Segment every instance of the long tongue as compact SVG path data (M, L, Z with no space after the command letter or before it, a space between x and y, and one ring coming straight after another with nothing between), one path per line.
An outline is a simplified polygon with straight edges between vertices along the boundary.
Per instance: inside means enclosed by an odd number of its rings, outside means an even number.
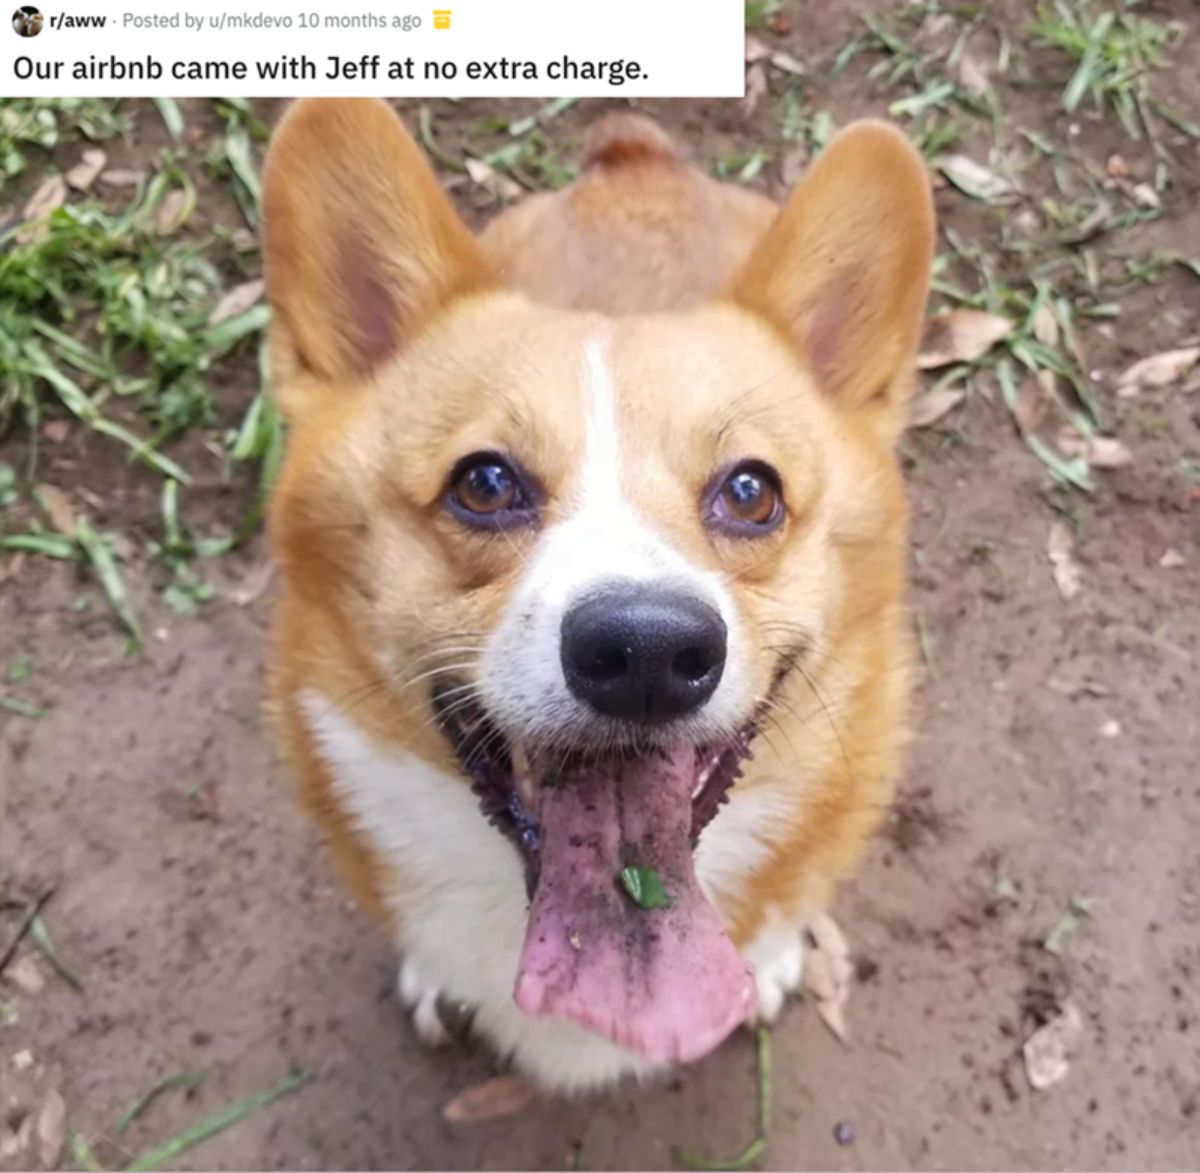
M541 865L514 991L515 1002L525 1013L569 1019L655 1062L686 1062L708 1053L753 1012L756 1000L752 977L700 889L693 869L691 831L694 750L682 749L673 754L592 764L540 786ZM618 877L626 867L653 869L670 899L670 907L644 908L631 898Z

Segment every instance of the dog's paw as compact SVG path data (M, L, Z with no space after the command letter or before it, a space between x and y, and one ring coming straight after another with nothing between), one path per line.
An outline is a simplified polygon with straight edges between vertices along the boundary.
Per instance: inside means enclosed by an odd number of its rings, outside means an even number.
M758 994L757 1022L771 1024L777 1019L789 995L798 991L803 980L805 947L802 929L775 919L763 926L758 935L744 951L744 957L753 966Z
M397 986L402 1003L410 1012L417 1035L426 1046L437 1048L449 1044L450 1036L438 1010L439 988L420 969L416 962L406 957L401 962Z

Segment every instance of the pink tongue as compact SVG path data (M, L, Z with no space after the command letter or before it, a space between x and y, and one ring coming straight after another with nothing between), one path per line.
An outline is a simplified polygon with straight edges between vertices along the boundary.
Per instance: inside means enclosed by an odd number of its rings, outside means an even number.
M693 750L683 749L670 755L596 764L541 786L541 863L514 992L517 1005L527 1013L569 1019L655 1062L687 1062L708 1053L753 1012L756 1000L752 977L698 886L693 867L690 834L695 767ZM642 908L626 893L618 875L627 866L654 869L672 902L667 908Z

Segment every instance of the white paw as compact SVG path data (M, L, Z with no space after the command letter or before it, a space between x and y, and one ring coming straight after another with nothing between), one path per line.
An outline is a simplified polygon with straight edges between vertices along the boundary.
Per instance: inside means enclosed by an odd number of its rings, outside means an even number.
M406 1008L410 1010L413 1023L419 1038L427 1046L436 1048L444 1046L451 1040L438 1011L438 999L440 991L436 985L422 973L416 962L409 958L404 958L400 967L397 986L400 997Z
M742 953L754 969L758 995L757 1020L770 1025L777 1019L789 995L799 990L803 979L804 961L804 942L802 932L798 927L773 919L765 924L757 936Z

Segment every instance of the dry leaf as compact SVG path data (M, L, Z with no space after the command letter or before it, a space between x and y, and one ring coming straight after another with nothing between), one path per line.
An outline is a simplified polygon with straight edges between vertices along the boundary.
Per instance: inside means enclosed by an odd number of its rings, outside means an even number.
M42 434L54 444L61 444L67 439L70 433L70 421L63 419L55 419L46 422L42 427Z
M275 572L275 563L268 558L260 564L248 577L247 584L242 588L233 592L230 597L236 605L242 607L249 606L264 594L272 582Z
M746 34L745 39L744 57L746 65L751 65L769 56L771 52L770 47L761 39L751 34Z
M33 1113L25 1115L19 1126L10 1131L6 1126L0 1134L0 1158L10 1160L18 1156L28 1148L32 1135L34 1123Z
M145 177L143 172L130 169L113 169L102 172L99 178L101 182L111 186L117 186L121 187L138 185Z
M854 972L848 945L838 925L826 914L820 914L809 923L807 930L812 943L805 956L804 971L804 988L815 998L817 1011L822 1020L840 1041L844 1041L846 1036L844 1012Z
M1125 444L1116 438L1093 435L1084 454L1086 460L1092 467L1100 469L1113 469L1125 466L1133 462L1133 454Z
M255 279L238 285L226 292L214 308L208 320L208 325L212 326L246 311L256 304L262 297L265 285L263 279Z
M1045 420L1054 393L1055 375L1050 371L1040 371L1035 375L1026 379L1020 387L1012 412L1018 430L1022 437L1035 433Z
M1020 193L1012 180L964 155L952 154L937 159L936 166L954 186L968 196L990 204L1007 204L1016 202Z
M74 540L77 532L76 522L73 509L65 492L57 487L49 484L37 485L36 493L55 530L67 538Z
M158 208L155 221L157 232L161 235L167 235L180 227L186 214L188 202L188 194L181 188L173 188L164 198Z
M1112 437L1094 436L1089 439L1083 436L1073 427L1067 426L1060 430L1056 440L1059 450L1068 457L1081 457L1092 467L1099 469L1113 469L1125 466L1133 462L1133 454L1124 443Z
M1023 1052L1028 1081L1034 1090L1043 1090L1062 1080L1068 1074L1070 1058L1083 1031L1083 1021L1077 1008L1069 1001L1058 1016L1033 1033L1024 1044Z
M15 581L19 576L24 567L26 560L26 551L19 551L0 564L0 585L10 580Z
M1146 182L1135 186L1132 191L1133 199L1138 206L1153 210L1158 210L1162 207L1160 197L1153 187Z
M522 189L514 180L498 171L490 164L480 159L466 158L465 165L469 176L475 184L488 190L492 195L507 201L512 201L520 196Z
M1065 521L1057 521L1052 525L1047 546L1047 555L1052 567L1054 579L1062 599L1069 601L1078 595L1081 588L1081 568L1074 556L1074 539L1070 529Z
M1043 304L1034 316L1033 323L1033 332L1038 341L1049 348L1056 348L1059 340L1060 330L1058 321L1049 304Z
M966 391L960 388L942 388L928 391L916 397L913 402L910 413L909 427L917 428L929 427L942 418L965 399Z
M1117 378L1117 391L1124 397L1135 395L1139 389L1166 387L1184 377L1200 360L1200 345L1161 352L1135 362Z
M927 323L917 362L918 369L924 370L933 369L957 362L969 362L981 357L1014 329L1009 319L980 310L961 308L934 316Z
M24 221L35 221L44 218L61 206L65 202L67 194L66 180L60 175L55 175L44 181L36 190L27 202L23 210L22 216Z
M37 1132L39 1147L39 1153L43 1167L49 1170L55 1169L61 1156L65 1134L65 1103L60 1093L55 1089L51 1089L46 1095L39 1112L37 1122Z
M986 68L969 54L964 52L958 63L958 80L961 87L968 93L977 98L984 98L990 90L990 79Z
M777 51L770 56L770 64L775 68L783 72L796 76L802 76L806 73L803 64L795 57L784 51Z
M16 960L3 971L3 980L29 996L36 996L44 990L45 981L33 957L25 955Z
M745 81L745 95L741 103L742 114L748 118L754 113L761 101L768 94L768 85L766 71L762 63L756 63L747 69Z
M537 1096L536 1087L525 1077L517 1075L504 1075L487 1080L466 1089L444 1105L442 1113L444 1119L451 1123L477 1122L511 1116L523 1111L533 1103Z
M85 191L91 187L107 163L107 154L102 150L93 148L83 151L80 162L66 172L65 179L68 185L76 190Z
M806 144L797 144L786 151L781 159L780 168L780 175L783 182L789 188L795 185L804 174L810 161L810 153Z

